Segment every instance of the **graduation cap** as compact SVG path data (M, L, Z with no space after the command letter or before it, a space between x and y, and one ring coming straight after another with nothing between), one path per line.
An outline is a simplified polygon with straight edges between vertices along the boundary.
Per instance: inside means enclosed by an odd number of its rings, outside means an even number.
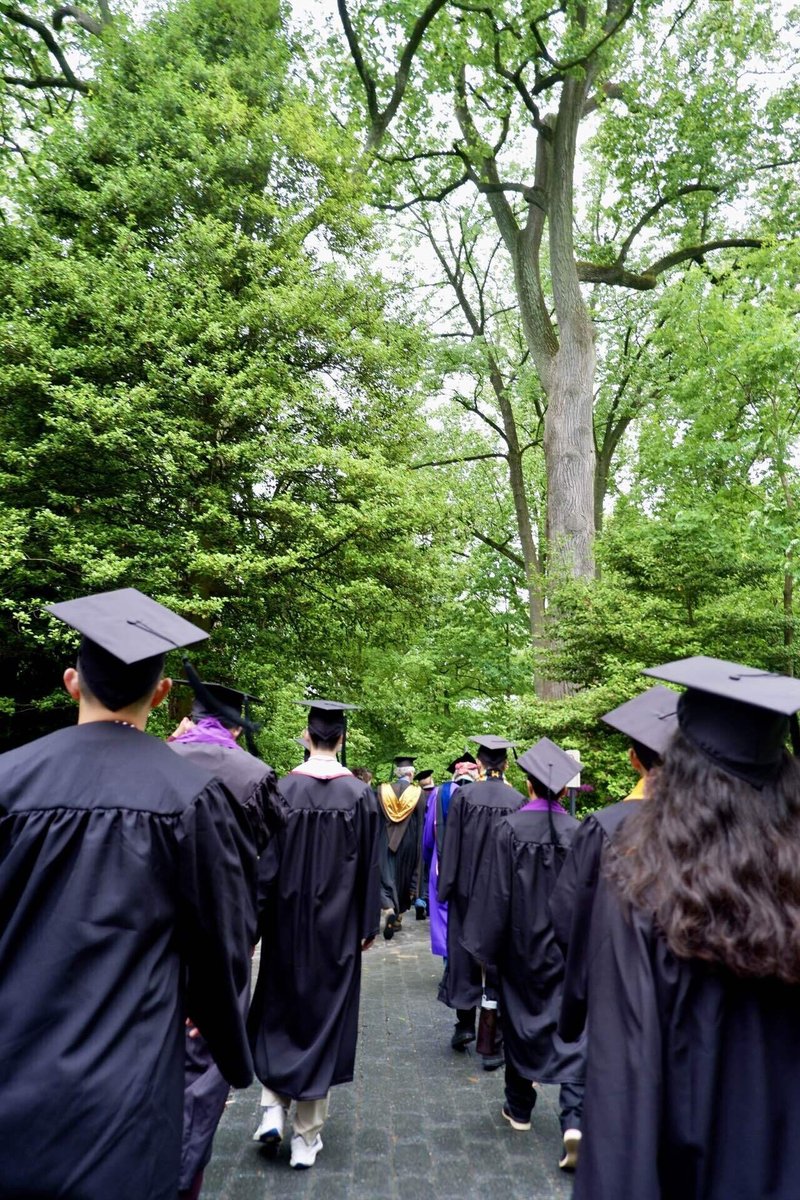
M686 686L688 690L679 697L677 709L678 725L688 740L716 765L759 788L776 777L782 763L784 747L792 724L792 739L797 753L798 745L796 713L800 707L800 680L705 656L694 656L645 670L645 674Z
M253 754L257 754L257 747L253 735L260 730L261 725L250 717L250 704L264 704L264 701L241 690L223 684L202 681L189 660L183 660L188 680L177 682L191 687L195 697L191 714L197 718L214 717L230 728L241 727L245 734L248 751Z
M143 697L156 683L162 672L166 651L196 643L207 638L209 634L134 588L124 588L45 606L46 610L82 634L78 658L78 668L90 691L111 711L118 711Z
M398 767L414 767L416 760L416 756L400 755L393 758L394 765Z
M468 740L478 743L479 749L478 757L485 766L492 768L499 768L508 757L507 750L516 748L517 744L497 735L484 734L470 737Z
M459 763L470 763L475 764L476 760L471 754L466 751L464 751L448 765L447 770L449 774L454 775L457 767Z
M579 767L575 759L548 738L543 737L533 746L517 758L517 765L529 776L536 780L538 784L546 789L549 795L541 798L554 800L575 776Z
M630 740L642 745L661 758L677 727L677 709L679 697L676 691L657 685L632 698L601 717L602 721L626 735Z
M304 762L308 761L311 752L310 749L310 744L307 737L296 737L294 740L297 745L303 749L303 760Z
M427 780L429 787L433 787L432 779L434 773L433 769L425 769L418 772L417 773L414 778L414 782L425 786Z
M359 706L318 698L294 702L309 709L307 727L312 740L330 741L341 736L343 740L341 755L342 766L346 766L346 736L347 712L357 710Z

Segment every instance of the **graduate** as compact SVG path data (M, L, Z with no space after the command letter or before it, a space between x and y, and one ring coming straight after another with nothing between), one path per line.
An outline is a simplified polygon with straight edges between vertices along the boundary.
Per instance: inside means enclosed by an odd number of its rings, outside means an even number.
M352 1081L357 1038L362 951L370 947L380 927L379 814L373 791L336 759L346 732L346 711L355 706L319 699L307 702L310 757L281 780L278 786L287 810L287 824L271 840L259 862L258 895L261 954L258 978L248 1021L256 1072L262 1083L261 1119L253 1138L274 1155L284 1134L286 1114L292 1100L297 1101L289 1165L299 1169L312 1167L322 1147L321 1131L327 1114L330 1087Z
M451 796L439 866L438 899L448 903L447 962L445 973L439 992L439 1000L456 1010L457 1020L451 1043L453 1049L463 1051L475 1037L476 1011L484 992L481 966L462 944L463 928L476 876L486 846L497 824L504 816L520 807L524 798L505 782L508 752L516 744L500 736L485 734L470 739L478 744L477 764L485 773L485 780L455 790ZM502 1056L492 1056L483 1066L493 1069L502 1065Z
M611 727L625 734L630 739L629 762L640 779L624 800L587 816L573 838L571 850L550 900L551 916L556 937L566 957L565 976L558 1032L565 1041L578 1041L585 1026L587 999L587 948L592 909L603 851L620 825L644 797L647 776L660 765L662 755L677 727L677 693L661 685L656 685L604 715L601 719Z
M800 1175L800 875L800 764L784 747L800 703L800 681L700 655L649 670L648 674L688 687L678 701L678 729L648 787L648 797L622 824L606 853L594 907L589 951L589 1038L584 1135L573 1200L796 1200Z
M240 747L239 740L243 733L251 739L259 727L250 717L251 705L264 703L242 690L221 684L202 681L190 667L189 682L194 694L190 721L184 721L168 743L175 752L211 772L226 785L247 820L254 851L261 854L271 837L286 821L274 770L259 758ZM196 1028L190 1026L186 1034L186 1070L183 1139L179 1200L196 1200L200 1193L204 1169L210 1160L214 1135L225 1108L230 1088L213 1059L208 1044ZM249 1004L249 980L243 994L243 1011L246 1015Z
M477 765L473 756L464 750L461 756L450 763L446 769L453 778L437 786L435 795L427 805L423 833L423 861L428 872L428 885L431 949L432 954L447 959L447 904L440 899L438 893L438 873L447 815L451 797L456 786L473 782L477 771Z
M383 819L380 846L381 884L381 909L388 912L382 936L389 941L401 927L403 914L410 908L422 881L422 837L427 796L420 784L414 782L415 758L407 755L400 755L394 758L395 782L381 784L377 790L377 797Z
M203 640L208 635L135 589L127 588L48 606L51 613L83 634L76 665L63 673L66 690L78 704L78 723L0 756L0 1057L0 1198L60 1196L94 1200L174 1200L178 1190L183 1104L185 1017L192 1017L228 1083L244 1088L253 1074L239 998L249 980L254 921L255 856L244 823L228 793L209 771L178 757L163 742L144 733L149 712L169 694L170 680L162 677L165 650Z
M564 959L556 943L547 905L578 825L559 802L568 783L576 774L576 761L545 737L518 758L517 764L527 775L528 802L496 822L479 868L472 898L464 924L462 943L478 962L495 967L499 976L500 1016L505 1052L505 1101L501 1113L515 1131L529 1131L536 1098L533 1082L561 1084L559 1106L564 1152L559 1165L566 1170L574 1170L579 1146L585 1064L582 1044L566 1046L556 1033L563 978Z
M416 920L423 920L428 918L429 897L429 861L425 857L422 844L428 809L435 807L437 792L433 769L422 769L414 776L414 781L422 790L425 802L420 842L420 858L418 868L418 881L417 894L413 901Z

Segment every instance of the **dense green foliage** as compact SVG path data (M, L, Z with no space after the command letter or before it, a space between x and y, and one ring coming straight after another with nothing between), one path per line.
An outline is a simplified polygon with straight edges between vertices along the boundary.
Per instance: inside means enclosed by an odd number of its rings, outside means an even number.
M116 11L98 34L69 22L60 42L86 87L4 88L0 145L0 537L3 745L15 744L69 719L58 677L75 643L41 611L47 601L120 586L139 586L212 630L196 659L205 676L233 680L266 699L259 748L281 770L295 762L302 717L292 702L310 690L362 703L350 733L350 759L387 771L392 754L407 749L439 772L472 733L493 728L528 743L544 733L581 751L589 806L626 794L633 783L623 744L598 725L599 715L641 688L641 667L699 651L796 673L799 386L797 192L791 185L798 136L793 76L762 88L754 71L782 60L765 4L737 0L738 24L709 2L678 10L672 4L635 4L635 19L603 62L603 79L624 82L625 106L612 94L584 140L576 254L608 271L655 194L665 198L625 251L625 269L640 274L665 252L745 233L762 244L687 256L645 290L584 289L596 336L595 436L598 458L597 580L549 579L550 638L531 645L529 555L509 474L511 413L537 572L547 568L546 397L521 325L514 276L484 190L422 201L397 218L384 206L439 192L465 165L463 153L437 154L452 120L441 105L454 86L455 49L468 61L470 103L489 132L512 99L494 70L486 16L449 3L429 26L389 143L365 170L360 92L347 68L301 38L276 0L176 0L136 19ZM355 5L359 34L372 30L386 53L371 59L382 95L392 86L391 65L424 4L394 4L386 28L369 20L387 5ZM54 66L28 29L0 24L2 71L42 76ZM524 179L531 155L517 112L499 161L508 180ZM655 28L665 39L658 72L640 72L642 47ZM582 51L554 13L548 33L561 56ZM559 701L536 698L535 674L565 683ZM520 190L508 192L509 212L520 222L528 202ZM152 727L166 733L182 706L176 698ZM509 3L501 6L512 25L526 6ZM590 34L605 7L590 4ZM46 21L45 5L24 8Z

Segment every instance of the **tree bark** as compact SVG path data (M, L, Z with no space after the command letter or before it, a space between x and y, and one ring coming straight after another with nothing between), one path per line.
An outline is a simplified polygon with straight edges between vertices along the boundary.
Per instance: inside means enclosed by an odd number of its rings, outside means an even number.
M548 220L552 280L560 342L549 381L544 381L548 400L545 422L545 449L548 489L548 542L550 571L579 578L594 575L594 483L595 457L593 423L595 359L594 332L591 317L582 295L575 262L573 238L573 183L577 135L591 81L591 72L587 70L581 78L570 77L564 81L554 130Z

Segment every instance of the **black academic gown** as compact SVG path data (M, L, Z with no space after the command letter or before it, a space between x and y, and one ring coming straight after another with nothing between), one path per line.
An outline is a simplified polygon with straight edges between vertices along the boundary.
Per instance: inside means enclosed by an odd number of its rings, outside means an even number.
M566 814L553 812L554 843L547 812L529 811L513 812L499 821L479 867L464 926L462 942L471 955L481 963L495 966L499 974L500 1014L506 1056L521 1077L545 1083L582 1083L585 1075L584 1044L566 1045L556 1033L564 968L563 956L555 939L548 911L548 901L579 823Z
M462 945L464 925L476 875L486 846L490 841L501 819L524 804L523 797L500 778L491 778L465 788L456 788L451 795L438 878L438 899L448 902L447 967L439 992L439 999L451 1008L466 1010L476 1007L481 1002L482 988L481 970L477 961Z
M798 1200L800 1186L800 989L769 980L743 981L700 961L677 961L643 912L626 909L602 877L597 889L590 944L588 1023L590 1030L583 1138L573 1200Z
M279 788L287 807L287 826L271 840L259 863L260 968L248 1022L257 1076L269 1089L296 1099L320 1099L332 1085L352 1081L358 1028L362 940L374 937L380 926L380 877L378 859L379 813L372 789L349 774L323 781L295 770L280 781Z
M282 826L285 816L274 770L261 760L240 748L210 743L173 741L168 744L174 752L209 771L224 783L244 814L250 833L254 853L262 853L272 833ZM189 1190L197 1174L210 1160L214 1136L227 1102L230 1086L219 1069L204 1038L186 1031L183 1140L179 1186L180 1190ZM249 980L242 997L244 1015L249 1007L250 991Z
M414 898L418 895L424 895L422 888L422 838L427 798L427 793L423 789L415 808L400 822L393 822L385 815L379 789L376 793L381 812L380 851L381 907L385 909L391 908L397 913L403 913L409 909ZM408 780L400 779L391 785L399 798L410 785Z
M573 837L571 849L551 896L549 906L555 936L565 956L565 974L558 1028L559 1036L568 1042L577 1041L583 1033L586 1021L588 982L588 942L592 911L599 877L602 854L622 822L638 806L639 800L627 800L610 806L586 817Z
M253 1067L238 1001L250 973L255 859L229 794L205 772L178 758L165 744L131 727L99 721L64 729L0 757L0 1196L4 1200L50 1197L91 1200L174 1200L178 1187L183 1112L184 1022L188 1012L203 1033L226 1078L236 1086L248 1086Z

